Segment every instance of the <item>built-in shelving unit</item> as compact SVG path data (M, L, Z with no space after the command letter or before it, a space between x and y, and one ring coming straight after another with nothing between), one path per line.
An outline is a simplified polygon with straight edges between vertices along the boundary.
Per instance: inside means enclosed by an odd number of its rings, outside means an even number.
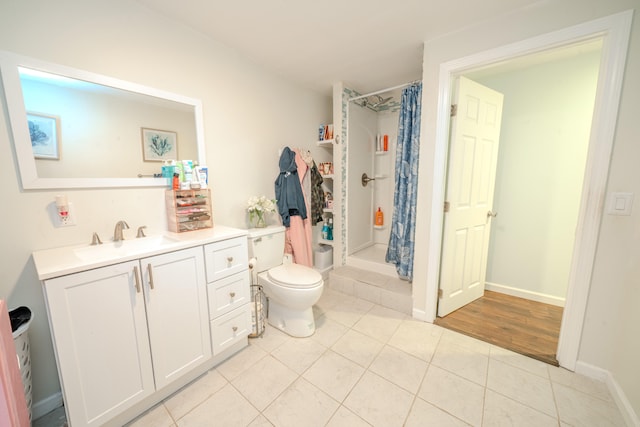
M317 145L321 147L332 147L335 142L335 139L330 139L326 140L323 140L317 141Z

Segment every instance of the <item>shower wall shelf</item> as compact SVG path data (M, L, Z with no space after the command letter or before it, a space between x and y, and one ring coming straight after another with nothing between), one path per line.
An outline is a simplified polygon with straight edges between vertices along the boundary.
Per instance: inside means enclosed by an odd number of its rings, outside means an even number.
M374 225L373 228L377 230L382 230L386 229L386 226L382 225L384 226Z
M325 175L321 175L323 179L334 179L334 174L327 174Z
M375 151L375 155L385 155L389 154L389 151Z
M334 242L333 240L319 239L318 242L319 244L333 246Z
M333 208L323 208L323 212L328 213L333 213Z

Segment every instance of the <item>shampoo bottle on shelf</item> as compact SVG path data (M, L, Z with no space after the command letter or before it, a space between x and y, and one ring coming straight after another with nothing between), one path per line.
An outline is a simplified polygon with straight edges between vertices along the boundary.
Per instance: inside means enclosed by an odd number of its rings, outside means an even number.
M329 234L329 227L326 221L325 221L322 228L321 235L322 239L327 240L328 240Z
M375 219L374 224L377 226L383 226L384 222L384 217L383 212L382 212L380 207L378 207L378 209L375 213Z
M329 218L328 221L328 227L327 240L333 241L333 218Z

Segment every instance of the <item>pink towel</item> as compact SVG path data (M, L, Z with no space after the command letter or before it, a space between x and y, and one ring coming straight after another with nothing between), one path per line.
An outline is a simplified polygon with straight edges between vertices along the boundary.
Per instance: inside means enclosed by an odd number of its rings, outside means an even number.
M300 216L291 216L290 221L290 227L286 229L286 236L285 253L289 253L293 255L294 261L297 264L313 267L313 257L311 241L312 241L312 231L310 217L311 212L308 197L303 190L304 199L307 211L307 218L303 220ZM295 158L298 174L302 188L304 189L303 180L308 170L308 166L301 157L298 149L294 149L296 154Z
M4 300L0 300L0 377L1 381L0 388L0 425L5 426L26 427L30 426L30 422L23 385L18 365L17 358L8 311Z

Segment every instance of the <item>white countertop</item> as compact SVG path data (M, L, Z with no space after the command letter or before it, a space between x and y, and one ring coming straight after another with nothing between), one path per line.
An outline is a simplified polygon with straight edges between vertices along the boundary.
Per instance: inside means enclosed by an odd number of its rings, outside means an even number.
M247 230L217 225L212 228L181 233L166 232L161 235L168 238L156 247L139 247L145 238L127 240L119 243L109 242L105 244L104 248L113 248L113 250L101 252L94 257L81 257L77 255L78 251L91 251L91 247L100 251L102 247L85 244L61 247L37 251L32 253L39 279L44 280L69 274L105 266L196 246L198 246L247 235ZM126 246L129 241L133 242L135 248L131 249ZM149 236L148 242L152 242L156 238L162 236ZM122 251L122 254L113 254L118 252L120 247L128 249Z

